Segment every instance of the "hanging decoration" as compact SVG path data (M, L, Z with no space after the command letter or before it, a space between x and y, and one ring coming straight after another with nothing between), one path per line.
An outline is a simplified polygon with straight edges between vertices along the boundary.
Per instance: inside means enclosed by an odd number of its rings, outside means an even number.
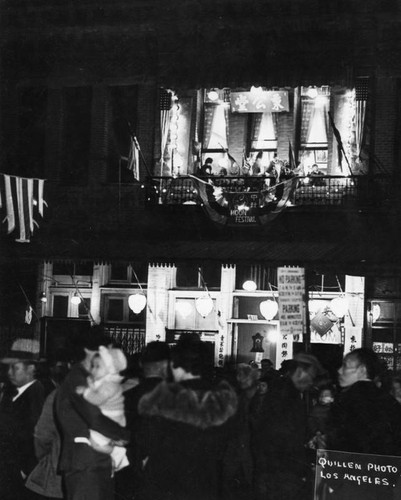
M200 315L204 318L205 318L210 314L213 309L213 301L209 295L207 294L206 294L199 297L195 300L195 303L196 309Z
M260 303L259 307L260 311L264 318L268 321L272 320L276 315L278 311L278 305L276 301L268 299Z
M250 351L251 352L261 353L264 352L263 345L263 341L264 337L258 332L253 337L252 335L253 345Z
M192 175L187 175L192 179L193 185L193 192L198 198L200 203L211 220L219 224L230 226L257 226L268 223L277 217L290 204L292 196L298 184L298 178L294 177L270 187L263 186L255 187L254 190L240 192L234 189L230 192L230 186L217 186L218 178L212 182L211 179L207 182Z
M133 312L134 314L138 314L145 308L147 300L144 294L142 293L137 293L129 296L128 300L128 304L130 308Z
M79 293L75 292L71 299L71 303L75 305L79 305L81 303L81 299L78 294Z
M345 296L341 296L334 299L330 302L330 308L337 318L343 318L346 314L348 310L348 302Z
M47 204L43 198L44 184L44 179L26 178L10 175L2 174L0 178L2 181L0 187L0 209L5 209L6 214L2 222L7 222L7 231L9 235L15 231L19 234L14 240L21 243L29 243L35 227L40 227L34 217L38 214L43 218L44 208Z

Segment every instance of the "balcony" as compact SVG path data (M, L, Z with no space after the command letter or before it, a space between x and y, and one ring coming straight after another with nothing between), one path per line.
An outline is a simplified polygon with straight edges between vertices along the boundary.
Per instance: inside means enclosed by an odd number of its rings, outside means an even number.
M327 206L349 208L353 206L357 208L382 205L396 198L394 179L388 175L380 174L368 176L320 176L312 177L306 176L298 177L294 191L289 197L288 206L295 207ZM198 181L190 176L180 176L176 177L152 177L148 180L146 201L148 205L204 205L204 200L201 195ZM214 188L210 190L218 203L222 195L230 196L247 193L255 196L260 207L265 205L276 196L281 195L285 181L274 186L274 178L253 176L225 177L211 176L201 179Z

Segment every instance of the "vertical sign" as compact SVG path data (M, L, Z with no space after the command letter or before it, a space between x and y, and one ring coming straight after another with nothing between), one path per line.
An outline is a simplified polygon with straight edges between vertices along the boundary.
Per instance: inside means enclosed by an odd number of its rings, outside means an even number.
M276 354L276 359L275 368L280 370L281 364L285 361L293 359L293 336L287 334L283 334L279 333L277 341Z
M294 267L282 267L278 269L279 315L281 336L290 335L301 335L303 332L303 315L304 308L303 306L305 290L305 272L304 268Z

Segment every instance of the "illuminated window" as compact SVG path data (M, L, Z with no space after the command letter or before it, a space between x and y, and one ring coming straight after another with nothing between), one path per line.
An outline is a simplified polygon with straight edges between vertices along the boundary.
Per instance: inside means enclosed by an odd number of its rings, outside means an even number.
M217 96L214 100L209 97L212 93L205 90L204 109L202 146L203 162L207 156L213 159L213 166L212 168L213 174L217 174L221 167L229 167L229 159L225 151L228 147L229 125L230 106L229 103L229 89L212 89Z
M329 129L328 114L330 103L330 89L326 85L318 88L310 88L302 87L301 96L301 130L300 143L302 155L302 162L304 166L305 172L308 172L311 166L316 163L321 171L326 172L327 168L328 132Z

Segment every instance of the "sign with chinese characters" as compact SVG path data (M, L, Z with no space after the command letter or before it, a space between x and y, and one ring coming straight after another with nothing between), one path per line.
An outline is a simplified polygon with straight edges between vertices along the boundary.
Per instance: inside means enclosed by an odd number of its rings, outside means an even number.
M351 352L356 349L362 347L362 327L349 327L347 326L345 330L344 349L344 354Z
M259 92L245 91L243 92L232 92L230 97L231 105L231 111L234 113L252 113L275 112L288 112L289 108L288 91L261 91Z
M291 360L293 357L293 336L286 334L279 333L276 346L276 369L280 369L282 362L287 360Z
M314 500L323 500L331 497L336 499L349 498L356 500L362 500L376 498L382 500L393 500L401 497L401 457L394 456L376 455L325 450L317 450L316 461Z
M303 332L304 308L305 280L305 272L304 268L296 267L282 267L278 269L279 315L281 335L301 335Z

